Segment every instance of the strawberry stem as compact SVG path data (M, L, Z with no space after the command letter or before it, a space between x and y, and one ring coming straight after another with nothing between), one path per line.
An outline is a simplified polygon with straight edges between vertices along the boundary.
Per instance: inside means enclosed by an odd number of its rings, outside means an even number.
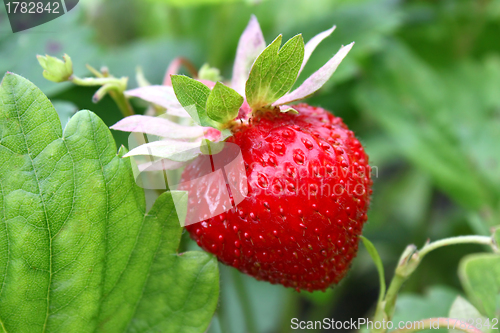
M115 102L119 108L123 116L126 117L134 114L134 111L127 98L125 97L124 92L126 90L128 78L124 77L122 78L108 77L109 73L100 73L91 67L88 67L93 74L97 76L96 78L91 77L87 78L80 78L73 75L67 80L75 84L81 86L101 86L94 96L94 101L96 102L100 100L105 94L109 94L110 96Z
M450 245L463 244L480 244L490 246L495 253L499 251L492 237L486 236L468 235L470 236L460 236L447 238L433 242L428 242L419 250L412 244L408 246L404 251L395 270L395 274L390 284L386 294L383 300L378 302L374 318L376 320L391 320L394 314L395 306L398 294L402 286L415 270L423 259L425 255L439 248ZM397 330L397 332L414 332L429 328L415 329L409 329ZM472 333L477 333L482 331L476 329L468 330L461 328L456 328L465 332ZM382 327L379 329L374 329L373 332L382 333L386 332L387 328ZM443 319L448 320L447 318L435 318L431 320Z

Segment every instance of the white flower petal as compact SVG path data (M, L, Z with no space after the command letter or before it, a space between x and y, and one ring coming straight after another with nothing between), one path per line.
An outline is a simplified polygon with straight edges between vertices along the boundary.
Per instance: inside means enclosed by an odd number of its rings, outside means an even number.
M286 94L272 105L276 106L303 99L308 96L309 96L321 88L333 74L341 62L351 49L354 44L354 42L346 46L343 46L330 60L317 71L308 78L296 89L290 93Z
M154 85L145 87L141 87L134 89L125 91L125 95L131 97L135 97L140 98L148 102L156 104L166 109L167 109L167 114L182 117L190 117L188 113L184 110L178 101L173 89L174 88L170 86Z
M200 126L183 126L161 117L156 117L140 115L132 115L121 120L117 123L110 127L111 129L129 132L138 132L150 134L172 139L194 139L203 136L205 129Z
M305 66L311 55L315 49L324 39L332 34L332 33L336 28L336 26L333 26L332 28L322 32L313 37L312 39L307 42L304 48L304 58L298 75L301 75L300 74Z
M266 45L262 32L256 17L253 14L248 25L240 38L237 49L236 57L233 68L233 73L231 87L244 97L245 91L245 84L248 78L252 65L261 52L265 49Z

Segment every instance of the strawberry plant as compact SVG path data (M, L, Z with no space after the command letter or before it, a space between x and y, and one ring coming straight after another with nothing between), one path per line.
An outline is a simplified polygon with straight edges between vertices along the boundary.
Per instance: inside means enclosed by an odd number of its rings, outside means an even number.
M318 91L330 78L354 44L343 46L331 59L294 89L295 83L318 44L335 30L330 28L305 43L299 34L282 44L281 34L267 46L256 18L252 17L239 42L231 80L223 81L218 70L205 64L199 71L185 59L178 59L170 65L162 85L151 85L140 70L137 74L138 88L128 90L128 78L114 78L105 67L99 71L88 65L93 77L77 77L70 57L37 56L46 80L99 87L92 99L97 103L109 94L125 117L110 128L116 131L130 132L129 147L117 148L111 133L101 119L90 111L78 111L63 128L52 104L34 84L17 74L6 73L0 87L0 240L0 327L6 332L206 332L217 306L219 295L219 273L217 261L237 269L243 274L300 291L328 290L345 279L362 240L379 273L379 294L370 323L357 328L374 332L410 332L431 329L435 325L471 333L492 332L498 327L500 278L499 233L494 227L483 235L467 235L426 242L420 249L411 244L403 251L388 287L381 257L372 243L362 235L372 195L373 176L365 148L340 118L322 108L298 102ZM480 244L488 253L469 255L460 262L458 276L467 297L456 297L447 316L433 315L418 322L418 328L395 325L398 293L428 254L442 247L459 244ZM179 251L183 227L200 248L196 251ZM482 188L470 186L478 192L478 200L493 208L497 197L480 196ZM139 114L131 101L134 97L149 103L144 115ZM378 102L372 91L368 88L360 100ZM238 285L242 303L248 302L244 286ZM247 317L248 331L255 331L255 318ZM177 74L182 65L192 72L192 77ZM497 226L494 214L489 225Z

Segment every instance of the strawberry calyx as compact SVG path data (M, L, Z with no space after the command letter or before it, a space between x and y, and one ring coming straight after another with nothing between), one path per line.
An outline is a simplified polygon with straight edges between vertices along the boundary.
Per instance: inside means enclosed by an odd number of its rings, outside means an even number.
M170 66L162 86L149 85L126 91L126 96L140 98L158 107L166 109L165 115L174 123L187 123L181 119L190 118L191 126L198 128L204 134L195 138L189 136L176 138L178 145L191 149L194 143L204 148L210 142L215 143L223 141L232 135L232 129L239 124L248 122L256 113L266 112L299 113L289 104L310 96L322 87L332 75L340 63L350 50L354 43L342 47L330 60L295 89L291 91L297 79L317 45L334 31L335 26L317 35L305 44L301 34L296 35L282 45L282 34L267 46L256 17L252 16L238 43L232 78L229 82L222 82L219 71L205 64L196 74L196 78L175 74L181 63L177 61L176 65ZM124 119L113 126L115 130L131 131L139 127L147 133L148 129L139 123L152 124L154 121L143 116L135 116L134 121ZM163 127L160 137L169 139L169 132L173 129L178 132L178 127ZM129 152L126 156L134 156L138 147ZM159 144L149 146L149 151L157 149ZM162 149L161 156L168 158Z

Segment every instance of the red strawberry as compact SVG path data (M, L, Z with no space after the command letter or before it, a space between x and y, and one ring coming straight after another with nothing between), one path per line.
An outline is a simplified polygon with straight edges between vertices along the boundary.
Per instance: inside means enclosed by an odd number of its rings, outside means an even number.
M239 42L231 83L205 82L208 77L218 81L217 71L200 70L199 81L178 74L171 77L172 87L147 86L129 91L129 95L139 97L167 109L166 119L143 116L129 117L114 125L114 129L136 132L140 131L161 136L164 140L148 143L131 150L126 156L149 155L164 158L153 165L141 164L143 170L159 167L167 169L177 168L197 156L184 171L177 190L186 190L189 196L186 223L191 236L201 247L217 256L220 261L254 277L297 289L322 290L342 279L357 251L359 236L366 221L372 185L367 155L359 142L341 120L322 109L302 104L293 107L289 105L314 93L328 80L354 44L343 46L329 61L292 91L292 87L315 47L333 32L334 27L317 35L305 45L301 35L294 36L281 47L282 35L278 36L267 48L256 18L252 17ZM184 127L169 120L171 116L192 119L193 125Z
M346 273L358 247L358 238L366 221L371 191L370 167L364 149L340 118L333 116L323 109L301 104L294 107L300 114L281 113L277 111L258 112L247 125L238 125L232 129L233 136L226 141L237 144L241 148L248 179L248 196L234 209L204 221L186 227L192 237L203 249L216 255L220 261L256 278L294 288L309 290L323 290L330 285L338 283ZM207 156L201 156L186 168L182 177L185 181L202 176L203 164L207 162ZM179 188L188 191L197 190L192 188ZM205 200L214 200L209 196L205 196Z

